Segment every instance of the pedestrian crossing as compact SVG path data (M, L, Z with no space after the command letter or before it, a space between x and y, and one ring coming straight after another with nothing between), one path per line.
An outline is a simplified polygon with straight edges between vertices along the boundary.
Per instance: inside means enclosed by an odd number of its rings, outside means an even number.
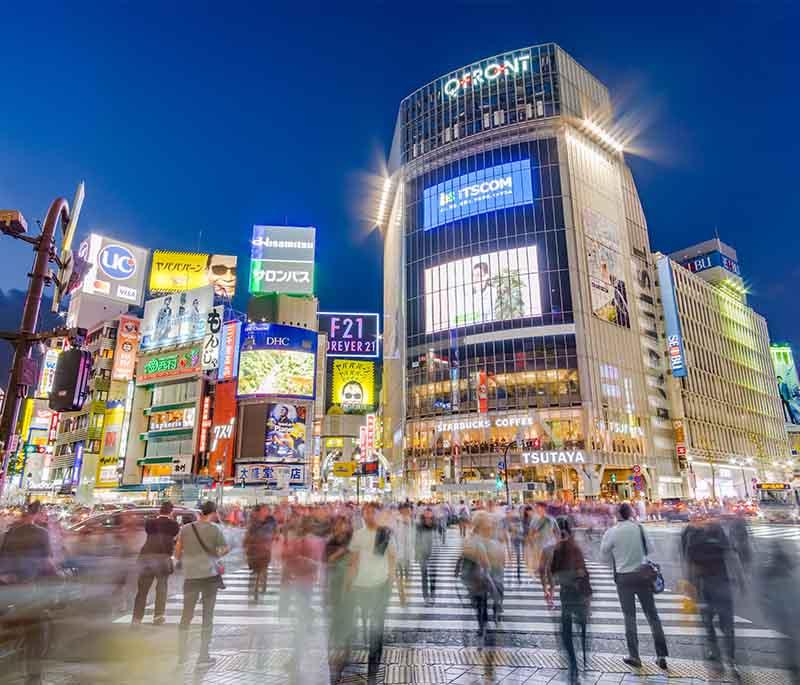
M474 633L477 627L476 615L454 570L461 551L461 540L457 532L451 530L444 544L435 549L432 564L435 575L435 602L433 606L425 606L419 568L413 563L407 583L405 604L401 604L397 591L393 592L386 614L385 627L387 631L445 631ZM504 576L505 597L501 621L490 624L490 629L503 633L554 634L558 629L560 610L548 608L538 579L531 579L523 562L520 582L516 576L516 563L514 559L506 565ZM286 619L278 615L278 604L281 593L279 565L272 565L269 570L268 591L256 604L249 597L250 571L244 568L225 575L226 589L218 593L214 623L223 626L277 626L286 624ZM593 590L591 615L588 632L600 636L624 636L624 618L621 611L611 569L601 564L587 561ZM705 630L698 615L685 613L682 609L684 598L677 593L666 591L656 597L656 601L665 634L669 637L705 636ZM736 617L736 633L743 638L780 639L780 633L753 624L745 618ZM180 592L170 596L167 603L166 622L173 625L180 621L183 597ZM315 587L311 597L313 621L324 622L325 612L321 587ZM642 610L637 606L637 620L642 636L650 632ZM119 623L131 622L131 615L118 618ZM201 611L199 606L193 622L199 623Z
M800 541L800 526L789 524L783 524L754 523L747 525L752 538L761 539L787 540L796 541ZM678 524L669 524L661 525L655 524L648 527L648 533L656 535L661 533L672 534L681 534L686 525Z

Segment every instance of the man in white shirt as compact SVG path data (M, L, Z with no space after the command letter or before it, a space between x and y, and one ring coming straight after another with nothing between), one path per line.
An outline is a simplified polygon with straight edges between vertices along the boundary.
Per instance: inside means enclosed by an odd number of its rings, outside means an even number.
M636 609L635 598L638 598L651 629L655 645L658 666L666 671L668 651L665 636L655 604L653 588L649 581L641 575L640 569L653 545L647 541L643 527L634 520L633 507L628 503L623 503L619 508L620 521L605 533L601 543L601 555L612 563L618 595L625 620L625 629L629 656L623 659L627 665L637 668L641 667L636 619Z
M390 528L377 525L378 504L366 503L363 508L364 527L354 532L350 545L351 554L350 575L356 602L361 608L362 616L367 625L369 641L368 664L368 685L376 685L378 670L382 655L385 615L394 582L397 562L397 551Z

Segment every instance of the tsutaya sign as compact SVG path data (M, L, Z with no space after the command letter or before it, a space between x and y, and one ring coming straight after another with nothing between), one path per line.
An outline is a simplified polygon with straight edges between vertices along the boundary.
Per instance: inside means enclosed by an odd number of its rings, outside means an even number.
M532 416L524 415L514 415L510 416L487 417L481 416L475 418L446 421L440 421L436 426L436 432L443 432L478 429L487 429L493 427L517 427L530 426L534 425L534 420Z
M535 451L533 452L526 452L521 455L526 464L582 464L587 462L583 451Z
M477 66L467 69L459 76L455 76L447 80L443 87L444 93L451 97L455 97L463 92L477 88L484 84L493 82L501 78L515 77L520 74L529 70L531 58L529 54L515 56L511 59L494 59L483 66Z

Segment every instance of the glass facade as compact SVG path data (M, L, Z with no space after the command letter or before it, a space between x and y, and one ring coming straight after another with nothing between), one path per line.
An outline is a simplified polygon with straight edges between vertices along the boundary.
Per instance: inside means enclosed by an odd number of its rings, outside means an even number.
M402 128L401 152L403 164L451 142L501 126L557 116L561 113L559 84L555 44L549 44L506 53L485 60L442 77L418 90L401 103L400 120Z

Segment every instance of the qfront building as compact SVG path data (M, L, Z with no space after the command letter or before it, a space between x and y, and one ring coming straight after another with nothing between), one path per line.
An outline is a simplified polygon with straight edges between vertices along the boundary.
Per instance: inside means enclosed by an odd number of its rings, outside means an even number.
M653 498L682 495L684 482L677 468L668 397L665 387L666 362L657 327L657 303L648 260L650 252L647 226L635 185L620 145L608 131L613 115L608 89L557 45L547 44L495 55L440 77L406 97L400 105L378 222L385 237L383 432L397 493L408 496L485 497L502 485L498 479L507 467L513 499L536 497L538 491L565 498L645 495Z

